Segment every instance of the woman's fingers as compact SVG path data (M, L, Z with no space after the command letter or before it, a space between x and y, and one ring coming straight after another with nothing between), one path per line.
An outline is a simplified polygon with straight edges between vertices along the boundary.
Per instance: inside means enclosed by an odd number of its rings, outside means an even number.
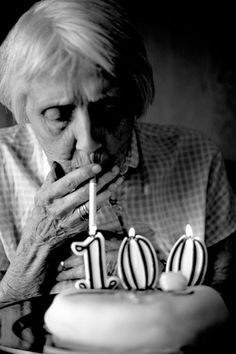
M47 208L49 208L51 214L57 217L62 217L68 214L77 208L81 205L87 203L86 205L87 211L89 207L88 203L89 197L89 180L88 180L79 187L70 193L64 196L58 197L50 203L48 203ZM103 191L100 198L97 198L97 207L99 208L101 203L110 197L112 191L114 191L123 181L123 177L118 176L119 172L119 168L115 166L111 171L106 173L98 179L97 188L98 194L99 196L99 191ZM48 200L49 196L45 197L45 195L41 195L41 199ZM53 192L48 187L51 197ZM79 214L77 212L77 219ZM103 193L106 191L107 190L107 193ZM104 189L105 186L107 189Z
M73 236L84 230L88 219L89 201L89 180L101 171L100 165L92 164L77 169L60 178L59 180L54 181L55 177L52 172L47 181L40 190L35 199L35 205L43 212L38 214L38 225L40 225L40 230L44 229L46 234L44 236L45 240L51 238L52 228L57 236L53 238L52 242L61 242L61 238L66 237ZM105 173L97 178L97 192L96 205L97 209L101 208L102 204L111 197L112 192L123 182L123 177L119 177L119 167L115 167L110 171ZM43 218L39 215L43 214Z
M56 283L50 291L51 294L57 294L65 290L69 291L67 290L70 290L68 289L75 290L75 284L77 280L77 279L75 280L70 280L60 281Z
M101 166L96 164L92 164L90 165L84 166L72 171L56 181L54 180L55 176L53 171L50 172L45 186L40 192L37 196L38 200L46 201L50 203L54 199L60 198L70 193L75 190L97 174L101 172Z
M103 189L103 188L111 183L112 180L113 182L115 178L116 179L119 174L120 170L118 166L114 166L111 170L102 175L97 178L97 190L99 191Z
M81 207L79 206L75 207L73 211L64 218L61 218L60 222L60 226L64 229L72 228L70 229L76 229L77 225L82 222L80 212L77 210ZM116 189L123 181L123 177L119 177L114 183L109 186L109 188L100 193L97 194L96 202L97 210L99 210L105 201L109 199L112 195L112 191ZM84 205L86 210L89 210L89 201L86 202L82 204Z
M74 254L72 254L72 255L60 263L58 267L58 272L64 271L77 266L82 266L84 264L83 257L80 257Z
M72 280L84 278L84 267L80 266L73 268L63 271L59 272L56 278L56 281L59 281Z
M55 201L55 207L57 204L57 209L61 216L65 211L73 210L81 205L86 203L87 210L89 210L89 206L87 202L89 199L89 182L85 184L85 185L66 196L59 201ZM114 191L123 181L123 177L118 177L119 169L115 172L104 175L104 178L102 182L100 180L97 190L97 206L99 209L101 203L110 197L112 191ZM107 191L102 188L106 183L108 193L104 194L104 192L99 192L102 190ZM101 193L101 198L100 196Z
M77 267L62 271L57 275L56 280L57 281L72 280L84 278L84 267L82 266L77 266Z
M69 214L65 217L62 217L60 220L60 227L64 229L64 230L68 230L68 229L72 230L72 229L76 231L76 228L77 230L79 224L85 220L83 220L81 219L81 215L79 211L78 213L79 205L78 209L77 207ZM109 199L111 195L111 192L108 190L104 191L104 192L97 196L97 209L99 209L105 200ZM83 204L88 211L89 209L89 202L87 202ZM88 214L86 219L88 220Z
M56 281L60 282L68 280L72 280L84 278L85 276L84 257L73 254L68 258L61 262L58 267L58 274L56 278ZM108 275L112 275L116 271L117 259L118 250L120 245L121 241L116 239L106 240L106 269Z

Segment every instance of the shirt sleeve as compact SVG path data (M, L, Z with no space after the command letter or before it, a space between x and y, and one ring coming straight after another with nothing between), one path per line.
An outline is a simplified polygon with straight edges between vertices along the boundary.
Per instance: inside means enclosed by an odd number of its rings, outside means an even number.
M236 294L236 290L235 286L236 280L236 233L234 233L227 238L212 246L208 250L208 269L204 283L214 288L220 293L224 300L229 310L231 319L235 319L236 311L236 306L235 302Z
M211 166L210 166L208 182L206 194L206 221L205 225L206 243L208 247L226 238L230 235L234 233L236 229L236 198L232 189L229 183L223 158L221 152L217 150L212 160Z
M9 265L10 261L14 256L17 245L13 216L9 208L9 205L6 205L6 204L0 190L0 271L4 273L7 269Z
M5 251L4 244L4 239L3 235L4 231L3 223L5 223L5 206L3 205L1 195L0 196L0 280L1 280L7 269L9 265L9 261Z
M208 270L205 278L204 283L214 288L220 293L226 304L229 310L231 320L235 318L236 312L235 300L236 294L235 288L236 276L236 208L235 195L228 179L224 161L220 152L217 152L213 158L209 174L209 179L207 191L206 218L206 229L208 252Z

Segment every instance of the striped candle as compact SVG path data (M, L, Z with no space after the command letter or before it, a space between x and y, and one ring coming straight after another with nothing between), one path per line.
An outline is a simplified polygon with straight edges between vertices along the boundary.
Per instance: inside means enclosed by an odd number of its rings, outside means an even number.
M140 235L135 235L135 231L134 228L130 228L128 236L124 238L120 247L118 255L118 261L117 265L118 269L118 275L124 288L129 290L132 289L141 290L154 288L156 286L158 278L158 263L156 254L155 250L150 241L146 238Z
M167 260L166 269L167 272L171 271L176 272L181 271L187 279L187 285L189 286L198 285L202 283L206 274L208 259L207 249L205 243L199 237L194 237L191 226L188 224L186 227L186 234L180 237L174 245L171 251Z
M97 232L94 236L89 236L83 241L76 241L71 244L71 248L74 254L78 255L78 256L82 255L84 257L85 271L85 279L78 280L75 284L75 287L79 289L100 289L113 288L119 285L119 278L115 276L107 276L106 265L105 245L105 241L104 237L101 232Z

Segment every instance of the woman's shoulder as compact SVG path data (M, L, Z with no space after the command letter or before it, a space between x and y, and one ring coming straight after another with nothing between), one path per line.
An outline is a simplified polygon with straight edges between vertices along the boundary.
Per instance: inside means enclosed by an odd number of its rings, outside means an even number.
M136 124L136 130L141 147L147 151L161 151L167 153L175 153L178 151L187 151L192 154L211 156L220 153L220 149L214 141L210 137L206 136L203 132L185 127L181 126L169 125L162 125L154 123L147 123L141 121Z
M12 126L6 127L0 129L0 164L4 164L8 161L26 161L26 159L29 159L35 149L36 143L36 138L29 124L20 125L17 124Z
M34 138L32 130L29 125L30 124L17 124L11 126L5 127L0 129L0 148L3 146L9 146L15 147L15 149L19 146L26 145L33 141Z

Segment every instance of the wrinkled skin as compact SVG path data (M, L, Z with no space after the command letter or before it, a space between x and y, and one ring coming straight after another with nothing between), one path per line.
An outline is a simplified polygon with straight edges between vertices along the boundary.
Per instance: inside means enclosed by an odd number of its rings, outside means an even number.
M81 220L77 210L84 203L88 209L89 199L89 181L92 177L97 176L97 209L110 197L112 192L122 183L123 177L119 176L119 171L130 145L134 119L130 116L129 109L123 100L119 89L112 80L104 77L98 72L90 67L81 78L80 87L80 94L75 97L63 78L48 82L45 78L32 83L26 102L26 112L27 118L33 129L37 138L45 153L51 166L51 170L44 183L35 198L35 205L17 250L16 260L12 264L1 284L7 294L10 287L12 298L20 285L21 290L30 284L32 278L37 279L31 293L36 294L41 292L42 285L46 282L47 273L49 274L51 258L60 275L54 275L58 282L68 280L79 276L82 261L81 257L72 257L65 263L70 270L61 270L60 259L52 256L63 244L67 240L87 230L88 222ZM21 278L21 285L11 279ZM24 289L21 296L24 297L28 290ZM22 272L17 265L21 264Z

